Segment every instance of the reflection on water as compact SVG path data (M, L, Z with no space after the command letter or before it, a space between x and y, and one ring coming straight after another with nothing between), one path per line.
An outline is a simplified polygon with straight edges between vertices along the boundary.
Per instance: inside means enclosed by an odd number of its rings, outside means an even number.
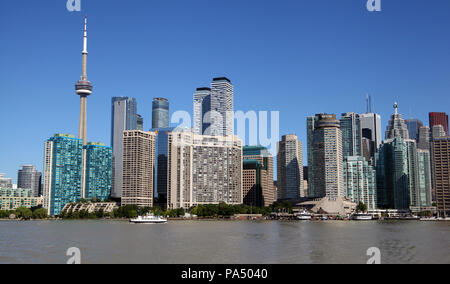
M446 222L439 223L410 221L368 222L341 222L337 221L317 222L290 222L264 221L260 222L232 221L176 221L163 225L138 225L117 221L72 221L18 222L0 221L0 263L63 263L67 262L66 250L71 247L78 247L81 251L83 263L198 263L202 264L219 263L239 264L243 263L268 264L283 263L366 263L369 257L365 255L369 247L380 247L382 263L450 263L450 223Z

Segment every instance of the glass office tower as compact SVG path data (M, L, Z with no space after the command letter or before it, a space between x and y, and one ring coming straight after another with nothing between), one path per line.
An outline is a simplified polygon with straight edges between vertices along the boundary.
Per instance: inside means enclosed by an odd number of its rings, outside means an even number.
M153 129L160 128L168 128L169 126L169 102L167 99L163 98L154 98L152 105L152 127Z
M377 206L381 209L396 209L405 210L410 209L410 206L417 206L419 182L419 170L416 143L414 140L405 140L401 138L387 139L382 145L376 155L377 185Z
M165 207L167 204L168 173L168 139L169 133L175 129L173 128L162 128L160 129L152 129L151 131L156 132L155 151L155 175L154 182L155 182L154 189L154 203Z
M125 130L134 130L138 128L137 103L135 98L123 97L113 97L112 100L111 134L111 146L113 149L113 167L112 190L111 194L113 198L122 198L122 187L123 179L122 181L123 163L123 134Z
M352 156L362 156L362 132L360 116L359 114L348 112L350 113L343 113L340 122L340 128L342 133L343 153L343 157Z

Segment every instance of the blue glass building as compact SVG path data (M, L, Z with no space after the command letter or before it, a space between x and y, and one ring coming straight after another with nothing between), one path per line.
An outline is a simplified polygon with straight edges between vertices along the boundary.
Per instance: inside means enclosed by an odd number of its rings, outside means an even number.
M167 99L163 98L156 98L153 100L152 107L152 127L153 129L160 128L168 128L169 126L169 102Z
M377 187L377 206L381 209L393 209L406 210L413 206L417 206L418 178L419 171L418 166L417 151L415 141L409 139L405 140L401 138L387 139L382 145L376 155Z
M80 201L81 197L82 161L83 141L70 135L58 134L47 140L45 144L44 171L44 208L47 208L49 215L54 216L59 215L63 208L67 203Z
M102 201L108 200L111 195L112 171L112 148L99 143L89 143L85 146L86 152L86 173L85 194L85 198L88 199L96 198Z
M154 203L164 207L167 203L168 173L168 137L170 132L174 131L175 128L157 128L150 130L156 133L155 150L155 164L154 193Z
M123 168L123 134L125 130L134 130L138 128L137 102L135 98L125 97L113 97L112 100L111 129L111 146L113 149L113 178L111 194L113 198L120 199L122 196L122 190L123 178L122 174Z
M418 143L419 139L419 130L423 125L423 124L420 120L416 119L410 119L405 121L406 124L408 129L410 139L413 139L417 141Z

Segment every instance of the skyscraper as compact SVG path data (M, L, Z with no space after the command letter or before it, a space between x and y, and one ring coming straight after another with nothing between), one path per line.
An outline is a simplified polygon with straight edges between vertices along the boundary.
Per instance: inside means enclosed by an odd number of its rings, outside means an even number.
M137 125L136 129L139 130L144 130L144 120L142 116L138 114L137 115Z
M224 77L217 78L214 78L210 88L204 87L197 89L194 94L194 133L212 136L230 136L234 134L234 109L233 86L228 78Z
M432 178L431 163L431 159L430 150L417 149L418 163L418 192L417 196L418 200L418 204L416 206L421 208L426 207L432 207Z
M435 182L435 192L437 207L438 212L440 216L446 217L450 215L450 137L441 137L433 139L433 163L435 166L434 176Z
M178 128L161 128L159 129L151 129L151 131L156 133L155 140L155 179L154 188L155 186L154 195L154 202L158 205L163 208L167 206L168 175L168 159L169 151L168 147L169 139L169 133L173 131L178 131Z
M44 199L44 203L43 207L47 209L50 216L58 215L66 204L70 202L78 202L82 196L82 175L83 167L82 163L83 159L83 140L75 138L74 136L65 134L57 134L45 142L44 164L43 193Z
M229 204L242 204L243 200L242 189L242 141L236 136L210 136L193 134L190 130L169 132L168 161L168 178L167 205L169 209L182 208L188 208L202 204L218 204L222 202Z
M423 126L419 128L418 148L418 149L429 150L431 149L431 132L429 127L427 126Z
M311 116L313 117L307 117L307 149L308 169L307 173L308 173L307 179L308 183L308 197L315 197L314 188L314 171L312 170L314 167L313 143L313 141L315 128L316 116Z
M142 207L153 207L154 182L155 148L155 133L136 130L131 130L123 132L123 190L121 202L122 205L136 205Z
M193 108L194 112L194 133L202 135L208 128L210 124L205 121L209 120L205 117L211 110L211 88L203 87L204 88L199 88L195 91L194 96L194 104Z
M353 202L358 204L360 202L364 203L368 208L370 210L376 209L376 170L369 164L367 160L360 156L349 156L344 158L343 169L344 167L344 180L345 196Z
M169 126L169 101L165 98L155 98L153 99L152 108L152 127L153 129L162 128L168 128Z
M406 140L399 137L386 140L376 155L377 185L377 203L379 208L385 208L405 210L409 210L411 206L417 206L417 199L419 175L419 169L416 146L415 140Z
M18 171L18 188L27 189L31 189L34 197L38 197L42 194L41 191L41 179L42 173L37 170L35 166L31 165L24 165L21 167L23 168Z
M402 118L402 115L398 113L398 105L396 102L394 105L394 114L392 115L386 130L385 138L388 139L400 138L405 139L403 140L409 139L409 134L408 129L405 122Z
M315 197L319 198L326 197L330 200L337 200L338 197L344 197L343 178L343 164L342 141L342 134L340 128L340 122L336 119L336 115L328 114L318 114L313 136L313 147L314 165L312 170L314 171L314 189Z
M430 129L431 129L436 125L442 125L447 136L448 134L449 136L449 119L447 114L443 112L430 112L429 115Z
M122 194L122 182L123 160L123 134L125 130L137 130L137 104L135 98L123 97L112 97L112 104L111 127L111 145L113 149L113 175L112 190L111 194L113 198L121 198Z
M407 119L409 120L405 120L408 130L410 139L413 139L417 141L418 143L419 139L419 131L423 124L420 120L416 119Z
M431 132L432 139L441 137L445 137L446 135L445 129L442 125L438 124L433 126Z
M245 205L264 207L272 205L274 203L273 176L273 157L270 153L267 148L260 146L245 146L243 149L243 201Z
M107 147L101 143L89 143L85 146L86 152L86 180L84 198L89 199L95 198L104 201L109 199L111 195L112 171L112 147Z
M342 134L343 156L344 158L348 156L362 156L362 131L361 124L360 115L355 113L343 113L340 122L340 127Z
M297 135L284 135L279 143L278 141L277 169L278 175L278 199L288 199L295 200L304 197L303 184L303 151L302 143L299 141Z
M365 157L370 159L373 158L375 153L382 143L381 120L381 116L377 114L373 113L366 113L360 115L361 124L362 132L362 141L363 153L362 153Z
M234 109L233 86L228 78L224 77L220 77L218 78L214 78L211 87L211 122L210 133L203 133L207 135L220 136L232 136L234 133Z
M11 178L6 178L4 174L0 174L0 188L11 188L13 187L13 183Z

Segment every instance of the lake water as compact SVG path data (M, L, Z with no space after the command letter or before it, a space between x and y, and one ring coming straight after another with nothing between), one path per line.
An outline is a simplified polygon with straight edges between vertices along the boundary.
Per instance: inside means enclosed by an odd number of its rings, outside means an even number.
M65 255L68 248L75 247L80 249L82 263L208 264L278 264L329 263L366 263L369 258L366 253L371 246L381 249L381 263L450 263L450 222L387 221L353 222L331 221L322 222L274 221L174 221L161 225L138 225L120 221L62 221L20 222L0 221L0 263L66 263L69 257Z

